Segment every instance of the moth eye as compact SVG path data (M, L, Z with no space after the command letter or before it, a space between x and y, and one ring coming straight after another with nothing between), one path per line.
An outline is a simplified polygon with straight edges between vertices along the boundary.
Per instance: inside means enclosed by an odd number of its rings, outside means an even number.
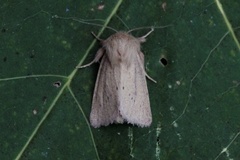
M124 91L124 86L122 88Z

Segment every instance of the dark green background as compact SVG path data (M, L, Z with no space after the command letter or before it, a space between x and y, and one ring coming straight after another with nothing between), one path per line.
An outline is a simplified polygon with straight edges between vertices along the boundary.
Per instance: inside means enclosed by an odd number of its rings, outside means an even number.
M240 159L240 92L239 88L240 80L240 49L239 45L240 29L236 28L240 26L240 2L236 0L222 1L222 7L228 18L223 19L223 14L215 1L197 0L186 1L182 0L152 1L145 0L117 1L113 0L99 1L72 0L60 1L53 0L45 1L38 0L28 1L18 1L1 0L0 5L0 136L0 159L114 159L159 159L163 160L184 159ZM95 64L88 68L78 70L74 68L79 64L86 64L92 60L100 45L91 34L91 30L104 39L115 32L104 27L108 26L118 30L128 30L140 27L153 26L157 27L171 25L170 27L156 29L142 46L142 50L145 55L145 64L147 73L159 83L155 84L148 80L148 85L153 116L153 122L150 128L139 128L128 124L107 126L96 129L90 127L88 122L93 91L99 65ZM137 37L145 34L150 30L145 28L131 33ZM164 57L168 63L165 67L159 61ZM53 85L57 81L62 82L59 88ZM98 10L98 6L104 4L103 10ZM161 7L164 2L167 4L165 10Z

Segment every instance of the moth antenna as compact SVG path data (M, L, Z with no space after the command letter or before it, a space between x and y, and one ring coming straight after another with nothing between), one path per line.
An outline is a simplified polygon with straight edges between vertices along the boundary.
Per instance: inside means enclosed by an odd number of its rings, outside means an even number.
M146 27L140 27L129 30L127 33L130 33L137 30L147 29L151 29L156 28L152 26L148 26Z
M97 37L94 32L91 32L92 34L97 40L102 41L103 41L103 40Z
M172 27L174 25L170 24L169 25L161 26L150 26L144 27L140 27L133 29L130 30L126 33L129 33L133 31L144 29L151 29L149 28L154 29L161 29L169 27Z
M53 15L52 18L63 19L67 20L71 20L76 21L80 23L94 26L103 27L111 30L115 32L119 32L118 31L111 27L102 25L100 24L90 22L93 21L103 21L100 19L92 19L88 20L80 19L73 17L62 17L57 15Z
M123 24L129 31L129 28L125 22L124 22L122 18L121 18L117 15L115 15Z

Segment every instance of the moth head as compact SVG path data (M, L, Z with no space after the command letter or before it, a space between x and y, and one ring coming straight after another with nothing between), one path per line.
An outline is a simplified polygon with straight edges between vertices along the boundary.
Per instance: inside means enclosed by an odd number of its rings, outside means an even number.
M125 32L118 32L112 35L107 39L102 42L105 49L110 62L113 64L126 63L126 65L130 65L134 57L135 59L136 55L136 54L140 53L140 45L141 41L137 38L136 38L129 34Z

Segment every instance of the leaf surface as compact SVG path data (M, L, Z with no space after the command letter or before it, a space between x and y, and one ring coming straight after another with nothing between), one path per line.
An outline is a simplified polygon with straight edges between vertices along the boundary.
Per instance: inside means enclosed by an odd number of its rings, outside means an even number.
M240 1L186 1L180 0L154 1L115 1L107 0L102 2L96 1L41 1L17 2L2 0L1 5L0 62L0 128L1 132L0 141L0 159L125 159L239 159L240 111L239 71L240 61L239 29ZM145 55L145 64L147 72L158 84L148 81L149 92L153 117L153 122L150 128L140 128L127 124L119 125L115 124L97 129L92 128L89 124L89 115L91 108L91 101L99 64L95 64L85 69L76 69L76 66L90 62L101 45L90 33L94 32L102 40L115 33L111 28L120 31L143 27L143 29L135 30L130 33L138 38L148 32L151 26L155 26L155 31L147 38L147 42L142 44L142 50Z

